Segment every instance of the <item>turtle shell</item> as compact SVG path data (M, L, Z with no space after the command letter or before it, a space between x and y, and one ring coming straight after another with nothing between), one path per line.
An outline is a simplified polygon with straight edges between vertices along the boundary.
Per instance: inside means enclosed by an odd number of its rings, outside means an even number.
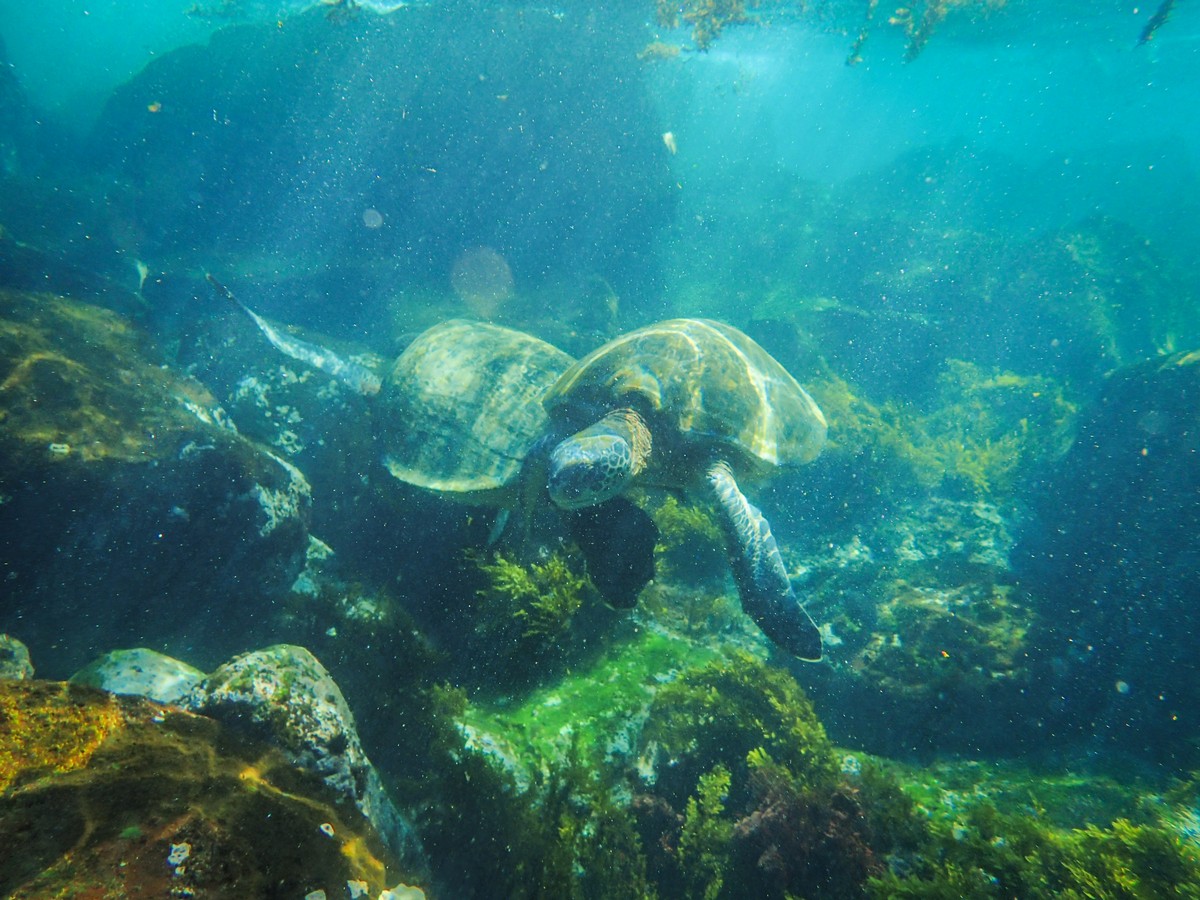
M805 464L818 455L825 441L826 422L818 406L784 367L746 334L720 322L698 319L675 319L642 328L618 337L571 365L546 395L544 403L552 418L570 427L583 427L608 410L630 405L648 419L654 444L649 479L669 484L685 484L698 475L696 468L722 457L740 473L754 478L769 475L776 467Z
M547 429L547 415L540 401L574 359L546 342L518 331L475 321L451 320L426 330L399 356L386 377L382 394L382 440L385 446L384 464L396 478L419 487L454 495L470 502L505 502L507 490L513 487L525 456Z

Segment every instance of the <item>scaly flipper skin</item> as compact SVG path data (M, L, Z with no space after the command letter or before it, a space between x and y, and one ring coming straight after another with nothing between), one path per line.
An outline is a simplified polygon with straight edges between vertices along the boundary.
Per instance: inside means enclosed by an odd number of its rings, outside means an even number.
M785 566L769 525L760 511L749 502L739 489L729 467L719 462L710 467L706 476L719 511L719 520L727 542L731 567L744 610L776 646L801 660L816 661L823 655L820 631L792 590Z

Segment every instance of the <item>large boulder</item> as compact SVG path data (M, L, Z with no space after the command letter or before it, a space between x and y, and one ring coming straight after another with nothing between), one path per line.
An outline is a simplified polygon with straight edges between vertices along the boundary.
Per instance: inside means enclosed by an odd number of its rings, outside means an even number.
M326 785L351 802L371 821L393 852L413 868L424 870L426 863L416 831L388 797L378 773L363 749L351 710L336 683L319 661L305 648L289 645L278 645L236 657L213 672L183 699L188 708L254 734L283 749L293 764L319 775Z
M115 650L105 654L71 677L71 683L96 687L112 693L131 696L141 696L162 704L179 704L188 693L205 678L204 673L181 661L146 648L136 648L127 650Z
M27 647L20 641L8 634L0 634L0 679L23 680L33 679L34 670Z
M259 284L304 277L279 292L291 306L303 302L306 289L344 325L363 310L360 326L378 328L380 303L407 280L449 288L456 261L470 269L478 249L522 283L589 270L601 273L621 290L632 280L645 285L658 229L668 224L674 188L655 108L634 56L644 37L640 16L609 10L589 15L462 4L460 10L414 4L391 15L328 16L327 5L288 19L223 28L204 46L188 46L162 55L110 96L89 145L90 158L117 180L101 230L118 248L150 261L191 257L197 248Z
M1081 418L1077 439L1064 458L1045 476L1035 516L1024 531L1013 559L1026 583L1036 594L1048 627L1036 636L1051 727L1103 744L1113 743L1180 764L1196 765L1195 711L1200 705L1200 607L1196 605L1195 574L1200 565L1197 525L1200 512L1200 351L1158 357L1114 372Z
M44 673L66 675L110 647L146 645L213 664L256 643L276 626L264 607L276 593L286 591L301 568L308 543L309 486L303 474L281 456L242 438L205 387L157 362L155 352L126 320L108 311L61 297L0 291L0 568L6 601L0 606L0 630L15 631L33 650Z
M0 680L0 823L0 895L7 897L89 896L334 897L379 897L398 880L414 881L414 872L400 867L361 814L310 773L294 768L278 750L200 716L138 698L120 697L87 687L59 683ZM422 897L412 889L396 889L399 896Z

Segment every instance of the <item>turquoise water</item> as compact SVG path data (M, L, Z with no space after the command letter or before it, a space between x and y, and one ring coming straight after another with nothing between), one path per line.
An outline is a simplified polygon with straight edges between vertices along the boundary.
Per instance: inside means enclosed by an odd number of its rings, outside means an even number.
M66 679L108 652L145 647L210 673L234 656L284 642L308 648L340 684L384 785L425 842L422 883L431 896L942 896L975 884L980 896L1092 896L1080 876L1103 850L1156 897L1151 868L1195 891L1195 773L1200 764L1196 522L1200 522L1200 287L1194 256L1200 241L1200 12L1190 4L997 2L748 4L743 22L720 18L743 4L106 2L0 3L0 632L25 643L39 678ZM621 499L570 511L556 503L553 449L616 409L600 431L628 441L634 474ZM734 327L733 351L703 344L697 325L668 325L634 345L620 337L674 318L713 318ZM564 401L569 365L604 347L614 374ZM823 659L802 663L793 650L810 617L820 631ZM1047 810L1046 832L1021 831L1029 802ZM711 471L728 462L744 499ZM0 865L0 894L19 884Z

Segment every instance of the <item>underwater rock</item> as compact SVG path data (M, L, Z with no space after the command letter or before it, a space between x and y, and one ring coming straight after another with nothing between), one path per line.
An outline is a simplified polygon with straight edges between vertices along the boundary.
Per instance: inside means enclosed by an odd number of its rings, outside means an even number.
M155 361L155 354L125 319L103 309L56 296L0 291L0 563L7 599L0 612L0 628L20 626L22 639L35 650L42 670L67 675L112 646L151 646L182 655L201 647L212 664L244 648L256 630L272 627L261 606L248 601L247 593L267 598L288 588L304 561L311 488L294 465L240 436L207 390Z
M15 638L7 634L0 634L0 679L23 680L33 679L34 671L29 652L25 645Z
M900 507L822 552L804 559L799 578L816 584L811 609L826 624L825 642L830 665L816 669L806 682L834 739L876 752L900 753L974 750L1013 751L1018 739L1037 739L1034 731L1014 736L1008 715L1025 716L1030 632L1040 621L1039 612L1018 587L1009 569L1013 511L987 502L926 497ZM985 717L977 713L982 705L990 711Z
M674 193L644 72L629 64L644 34L641 14L552 14L548 9L468 8L460 12L412 3L392 15L348 15L331 22L326 3L300 16L221 29L205 44L163 53L109 97L86 153L117 181L110 195L110 217L128 219L144 259L190 256L201 246L207 259L255 254L236 267L282 281L298 275L305 281L287 285L288 303L302 302L308 288L336 303L338 315L374 329L398 282L445 283L466 248L499 248L518 281L594 267L625 287L653 276L655 227L668 225Z
M1200 635L1200 609L1196 605L1195 574L1200 561L1195 528L1200 519L1200 438L1196 411L1200 406L1200 351L1155 358L1117 371L1106 380L1096 400L1082 413L1077 439L1062 461L1045 474L1032 518L1021 535L1013 561L1023 581L1035 595L1047 625L1032 642L1039 650L1040 685L1049 724L1086 740L1117 745L1181 766L1196 765L1196 712L1200 707L1200 662L1195 651Z
M115 650L102 656L71 677L70 683L91 686L116 694L139 696L164 704L179 704L186 695L205 678L205 673L181 661L146 648Z
M217 722L170 707L64 683L0 681L0 844L0 896L28 898L75 896L116 899L130 896L299 897L321 889L330 897L345 897L348 882L361 882L373 897L398 880L414 881L412 870L400 869L368 822L309 773L292 767L278 750L227 729Z
M327 786L354 803L374 826L394 853L411 866L424 871L426 865L418 837L413 828L388 797L378 773L362 747L351 710L330 674L307 649L290 645L278 645L236 657L213 672L184 698L186 707L232 726L248 729L281 748L295 765L319 775Z

